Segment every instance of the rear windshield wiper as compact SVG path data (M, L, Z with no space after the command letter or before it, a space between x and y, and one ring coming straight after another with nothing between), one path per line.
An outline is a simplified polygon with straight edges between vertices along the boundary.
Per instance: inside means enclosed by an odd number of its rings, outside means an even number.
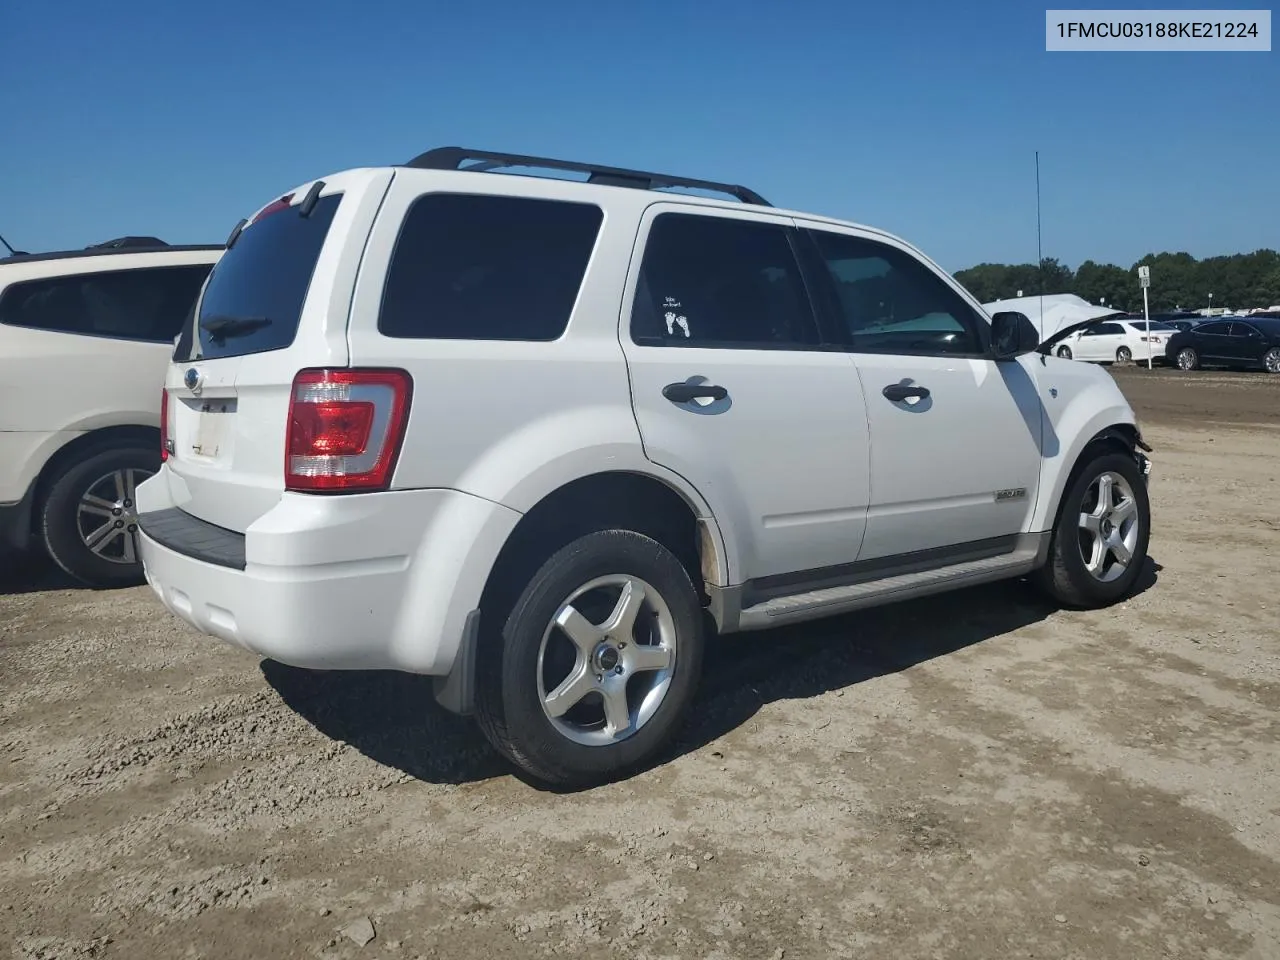
M199 327L209 334L212 340L219 343L227 338L246 335L271 324L270 318L264 317L243 317L224 315L216 315L200 319Z

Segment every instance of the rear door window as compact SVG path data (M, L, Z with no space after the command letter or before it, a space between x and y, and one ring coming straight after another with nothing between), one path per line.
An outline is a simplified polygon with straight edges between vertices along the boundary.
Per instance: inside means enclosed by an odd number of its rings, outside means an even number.
M245 227L230 250L226 251L214 269L201 300L195 326L197 349L194 357L175 352L175 359L213 359L259 353L286 348L293 342L317 260L341 200L341 193L319 198L308 218L300 216L297 206L284 207Z
M794 254L787 227L780 224L698 214L663 213L655 217L646 243L631 321L631 339L638 345L668 347L712 347L726 349L800 349L817 343L819 337L799 265Z
M198 264L97 272L22 282L11 285L0 299L0 324L72 334L171 344L189 317L211 265Z
M409 209L396 244L383 293L378 329L384 336L397 338L541 341L557 340L567 327L604 216L600 207L583 203L512 197L439 193L420 196Z

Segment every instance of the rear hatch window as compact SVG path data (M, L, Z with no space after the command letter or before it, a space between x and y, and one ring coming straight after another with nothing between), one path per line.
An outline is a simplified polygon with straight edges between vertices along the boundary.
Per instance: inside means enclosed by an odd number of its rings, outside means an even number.
M186 328L175 348L174 359L180 362L242 356L282 349L292 345L318 257L341 199L341 193L320 198L307 218L300 215L297 206L281 206L244 228L232 247L224 253L210 276L193 325Z

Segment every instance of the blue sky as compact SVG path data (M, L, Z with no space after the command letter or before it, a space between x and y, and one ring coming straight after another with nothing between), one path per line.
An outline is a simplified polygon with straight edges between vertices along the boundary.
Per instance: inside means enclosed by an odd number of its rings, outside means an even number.
M522 3L339 3L229 0L212 3L68 1L5 4L0 20L0 234L25 250L76 247L125 234L152 234L174 242L221 242L239 217L301 181L348 167L400 162L429 147L450 144L572 158L746 183L777 204L874 224L907 237L952 271L983 261L1035 260L1034 150L1040 149L1045 253L1075 266L1086 258L1129 264L1148 251L1185 250L1199 257L1280 245L1280 53L1045 53L1043 4L778 2Z

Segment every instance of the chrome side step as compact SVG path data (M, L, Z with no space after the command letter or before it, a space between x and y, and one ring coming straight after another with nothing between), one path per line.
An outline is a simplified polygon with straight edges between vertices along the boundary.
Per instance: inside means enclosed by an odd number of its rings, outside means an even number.
M1022 576L1042 565L1047 556L1049 534L1022 537L1017 548L1008 554L963 562L931 570L914 572L844 586L828 587L771 599L737 611L732 610L734 595L721 598L728 616L721 621L721 629L727 632L764 629L831 616L863 608L886 604L975 585Z

